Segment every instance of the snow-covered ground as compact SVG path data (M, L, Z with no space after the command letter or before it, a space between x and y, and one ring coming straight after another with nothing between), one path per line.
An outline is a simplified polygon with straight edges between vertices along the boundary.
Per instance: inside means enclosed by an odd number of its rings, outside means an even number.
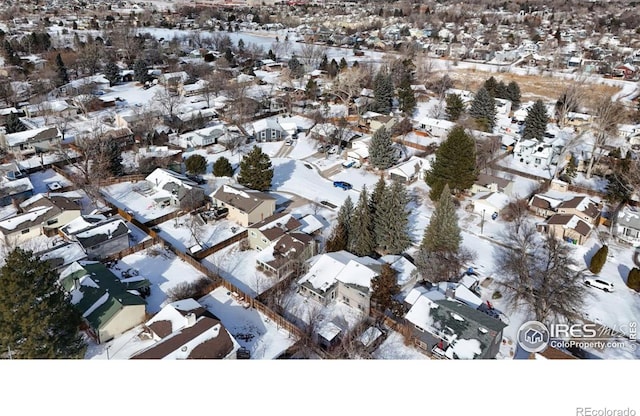
M179 208L173 206L169 206L162 208L155 204L151 196L137 191L137 184L132 182L123 182L121 183L107 186L102 188L101 191L107 200L119 208L125 210L132 212L135 218L143 223L150 221L175 211Z
M390 331L386 339L381 344L372 354L373 358L387 360L420 360L429 359L426 355L422 353L415 348L411 346L406 345L404 337L399 333L394 331Z
M115 263L111 270L116 276L121 277L122 272L132 269L138 270L139 274L149 280L152 283L150 296L146 298L147 304L147 312L151 314L157 313L165 304L168 292L179 283L195 281L205 276L172 253L164 249L159 244L148 249L140 251L125 257Z
M192 214L186 214L165 222L158 225L160 237L165 240L178 249L183 252L188 252L189 248L199 243L204 248L210 247L231 237L243 231L245 229L234 222L223 219L215 222L201 225L194 220Z
M256 268L256 258L259 252L255 250L240 251L238 242L203 259L202 264L228 281L250 296L254 297L273 286L276 282L275 278L267 275Z
M240 345L250 351L252 359L274 359L295 343L294 337L287 331L279 327L271 320L256 310L245 308L234 299L226 288L220 287L198 301L218 318Z

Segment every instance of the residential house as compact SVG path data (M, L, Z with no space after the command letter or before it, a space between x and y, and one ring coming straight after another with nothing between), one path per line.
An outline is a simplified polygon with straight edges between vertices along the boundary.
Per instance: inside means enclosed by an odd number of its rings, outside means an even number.
M429 117L425 117L417 121L421 130L426 131L430 135L436 137L446 137L451 129L455 126L455 123L446 120L442 120Z
M487 193L478 193L472 198L473 204L473 212L483 215L483 220L487 216L497 216L508 206L510 199L506 194L499 192L489 192Z
M592 230L592 225L586 222L576 215L570 214L556 214L549 218L543 223L538 224L537 228L540 232L544 232L557 238L560 238L573 244L583 244L589 236Z
M144 331L139 337L143 339L147 338L153 341L153 344L134 354L130 359L234 359L240 346L220 321L196 301L192 299L183 299L167 305L144 325Z
M0 146L8 152L13 154L18 157L51 150L60 144L62 138L62 134L57 127L44 127L8 134L0 134Z
M51 236L56 233L57 229L80 216L80 206L70 199L56 196L56 197L47 198L39 194L23 202L20 206L22 213L11 218L0 221L0 235L6 243L10 242L21 243L37 236L44 234Z
M64 100L53 100L49 101L44 101L38 104L33 104L23 107L26 117L30 118L39 117L56 116L54 117L69 118L78 113L78 109L75 107L70 105Z
M198 80L197 82L190 84L183 85L179 85L178 90L181 95L185 97L189 97L203 94L206 90L208 86L209 82L205 80Z
M193 181L186 176L167 169L157 168L144 179L156 190L151 197L157 205L161 207L174 206L179 206L187 198L193 198L199 200L204 200L204 191Z
M550 143L541 140L523 139L515 144L513 152L515 159L524 164L542 168L549 167L552 165L557 165L559 156L561 152L562 144L554 142Z
M189 79L189 75L184 71L178 71L180 72L164 73L158 76L158 83L168 88L173 89L177 92L179 88L181 88Z
M419 274L415 265L406 257L402 255L385 255L380 258L381 261L386 263L397 272L396 276L398 285L402 291L410 287L413 287L417 281Z
M430 169L430 163L426 160L413 155L410 159L396 166L388 171L390 179L399 181L402 183L409 184L414 182L419 179L423 179L424 171Z
M81 315L89 328L90 335L94 337L98 343L103 343L108 341L145 321L146 317L146 303L143 297L150 293L150 282L142 277L136 277L128 279L119 279L105 266L99 263L90 263L82 264L75 262L61 272L60 277L61 286L71 295L71 302Z
M601 212L599 204L594 201L590 198L586 196L577 196L562 202L557 206L557 214L575 215L589 224L594 225L597 223Z
M268 118L262 119L253 122L253 136L255 140L260 142L271 141L279 141L284 139L287 135L285 129L280 125L276 119L272 118Z
M513 181L488 174L480 173L471 188L470 193L475 194L481 192L501 192L509 197L513 197L513 188L514 184Z
M260 251L266 248L273 243L286 234L298 230L301 226L301 222L289 213L276 213L248 227L248 240L249 248Z
M529 209L536 215L545 218L547 218L555 214L557 208L562 202L562 200L554 198L541 194L535 194L529 202Z
M368 124L371 135L384 126L389 133L392 128L396 125L398 121L395 117L388 115L376 115L368 119Z
M228 131L223 123L197 130L179 135L175 143L181 147L188 149L191 148L196 148L218 144L219 139L226 137Z
M625 63L615 67L612 72L613 77L621 77L627 80L631 80L635 78L638 73L638 68L634 65L629 63Z
M71 237L80 244L86 252L89 260L98 260L119 252L129 248L130 244L129 239L130 232L125 222L120 217L114 217L90 226L74 233Z
M217 191L210 195L215 206L229 208L228 219L235 221L244 227L257 223L271 216L275 212L276 202L275 198L263 192L252 190L240 185L222 185Z
M114 142L118 143L121 148L133 145L135 142L133 133L130 128L126 127L121 127L117 128L110 128L105 130L102 135L102 138L110 142Z
M33 196L33 192L34 188L30 180L19 168L15 162L0 165L0 206L6 206L12 204L14 200L19 203Z
M60 272L74 262L82 261L87 259L86 253L81 245L76 242L64 242L64 243L34 254L34 256L43 261L48 261L51 267L58 272Z
M637 207L625 206L618 214L615 224L615 235L617 239L631 244L636 247L640 247L640 211Z
M370 307L371 289L371 280L380 274L382 262L368 257L358 257L346 251L339 251L315 256L309 260L310 270L297 281L298 290L300 294L321 304L326 305L337 300L368 315Z
M447 299L444 294L436 290L430 290L423 288L416 288L406 296L405 302L411 306L404 319L412 325L411 335L416 346L445 358L454 359L490 359L495 358L499 351L502 340L502 335L506 324L499 320L456 300Z
M5 126L7 122L8 117L12 114L16 114L21 117L25 115L23 109L17 109L14 107L7 107L9 108L4 108L0 109L0 126Z

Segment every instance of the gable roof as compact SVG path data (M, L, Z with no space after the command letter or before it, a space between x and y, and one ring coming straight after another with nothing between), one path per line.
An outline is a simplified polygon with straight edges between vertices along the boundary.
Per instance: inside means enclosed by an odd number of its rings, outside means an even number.
M295 218L291 213L277 213L259 222L254 224L249 228L260 230L262 233L268 240L273 241L281 237L285 234L294 230L298 229L301 225L300 221Z
M243 212L250 213L266 201L275 201L275 198L263 192L252 190L240 185L223 185L211 196L215 199L231 206Z
M119 279L101 263L90 263L80 264L76 262L60 273L60 281L65 290L71 293L71 302L93 328L98 330L108 323L116 314L127 306L136 305L144 305L147 303L140 297L130 292L134 287L138 288L151 285L146 279L139 279L131 285Z
M29 142L38 142L62 136L57 127L53 127L45 127L18 132L5 135L5 139L8 146L12 147Z
M487 186L495 183L498 187L501 190L508 186L512 182L506 179L491 175L482 173L480 173L477 178L475 182L478 185L483 186Z
M276 119L272 118L268 118L262 119L253 122L253 129L254 133L257 133L269 129L285 132L285 129L280 125Z
M339 281L345 284L369 290L371 285L371 279L379 274L382 262L368 257L358 257L344 250L336 252L323 254L312 259L313 264L309 270L303 277L298 280L298 284L308 284L316 290L325 292Z
M28 229L34 226L40 226L43 222L59 213L59 211L53 210L53 207L36 207L29 211L11 218L0 221L0 231L6 235L8 235L19 231Z
M82 246L86 248L93 247L107 241L114 239L121 236L129 234L129 230L124 221L118 218L114 218L110 220L85 229L76 234L75 237Z
M57 269L71 264L77 261L83 260L87 258L87 256L84 250L80 244L75 242L65 243L44 251L34 254L41 260L49 262L51 266Z
M565 201L564 201L558 205L558 209L575 209L593 218L598 217L599 211L597 204L587 196L577 196Z
M547 220L547 224L552 225L561 225L565 228L572 229L584 236L588 236L591 231L591 226L587 223L575 215L569 214L555 214Z

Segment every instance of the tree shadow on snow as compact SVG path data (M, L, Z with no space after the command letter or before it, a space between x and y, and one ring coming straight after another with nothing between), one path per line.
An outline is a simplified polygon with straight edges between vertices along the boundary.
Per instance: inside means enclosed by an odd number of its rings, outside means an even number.
M272 182L272 189L276 189L292 178L292 172L296 169L296 165L295 161L291 160L285 163L274 166L274 174Z

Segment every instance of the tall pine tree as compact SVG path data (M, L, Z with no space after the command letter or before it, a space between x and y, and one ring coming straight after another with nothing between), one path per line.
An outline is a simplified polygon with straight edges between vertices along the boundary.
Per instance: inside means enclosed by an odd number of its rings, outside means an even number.
M371 194L369 202L370 210L372 216L375 220L378 208L382 202L385 197L386 188L387 188L386 182L382 173L379 179L374 188Z
M10 134L13 133L27 130L27 128L22 122L17 114L12 112L7 118L5 129L6 129L6 133Z
M11 358L29 359L82 358L85 346L79 331L81 317L70 302L70 298L58 283L59 276L49 264L34 257L32 252L17 248L8 255L4 266L0 270L0 356L8 356L10 351Z
M373 89L374 93L374 101L372 106L372 110L383 114L388 114L391 112L394 95L394 88L391 76L383 71L379 71L376 75L373 81L374 87Z
M443 187L448 184L450 188L459 191L467 189L471 187L477 178L476 161L476 147L474 139L467 134L462 126L455 126L449 133L446 140L442 143L436 152L436 157L431 169L427 171L425 181L431 187L430 198L435 201L440 198Z
M57 85L58 87L69 83L69 79L68 75L67 70L59 52L55 58L57 77Z
M539 140L543 138L546 131L547 124L549 119L547 113L545 105L541 100L537 100L528 110L522 135L523 139L535 139Z
M386 188L382 199L378 205L374 219L374 231L376 240L376 244L381 254L400 254L410 247L411 243L409 235L409 216L410 212L408 208L409 199L405 186L398 181L394 181L391 185Z
M489 93L485 88L481 88L477 93L473 101L469 110L469 114L474 118L479 126L485 130L492 131L496 123L496 116L497 112L494 98Z
M373 167L380 169L386 169L394 165L398 160L398 154L396 150L393 146L393 143L391 139L391 133L382 125L373 135L369 148L369 161Z
M370 211L368 193L365 185L362 190L357 204L354 210L349 228L349 243L351 252L359 256L366 256L372 254L375 249L375 238L373 228L373 219Z
M511 81L507 86L506 91L506 99L511 101L514 108L519 107L521 102L521 92L519 86L515 81Z
M270 189L274 171L269 156L262 152L261 148L255 145L250 153L244 156L240 164L240 172L237 179L240 184L254 190L265 191Z
M445 111L449 120L454 122L458 120L463 113L465 108L465 105L460 95L458 94L448 94L446 97L446 106Z
M379 275L375 277L371 280L371 286L372 290L371 299L372 304L376 305L382 312L386 311L387 309L391 309L394 298L400 291L397 281L397 272L388 264L383 264Z
M406 70L398 87L398 94L399 108L405 115L410 116L412 115L416 107L416 100L414 92L411 86L412 81L411 72L407 71Z
M350 246L351 236L351 224L354 211L354 206L350 196L348 196L339 210L337 218L337 223L333 230L332 234L327 243L326 249L328 252L344 250L348 250Z
M111 61L105 65L104 72L104 74L105 78L109 81L110 85L111 86L115 85L118 81L120 78L119 72L120 72L118 67L115 62Z

